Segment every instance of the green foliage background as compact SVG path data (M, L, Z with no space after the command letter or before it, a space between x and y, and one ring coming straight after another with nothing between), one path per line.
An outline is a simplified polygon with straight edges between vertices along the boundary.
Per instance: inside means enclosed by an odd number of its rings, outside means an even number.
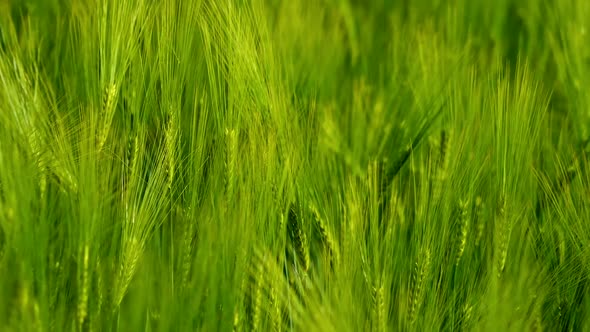
M161 0L0 0L0 330L5 331L560 331L590 331L590 178L587 153L590 136L590 2L586 0L418 0L406 1L366 0Z

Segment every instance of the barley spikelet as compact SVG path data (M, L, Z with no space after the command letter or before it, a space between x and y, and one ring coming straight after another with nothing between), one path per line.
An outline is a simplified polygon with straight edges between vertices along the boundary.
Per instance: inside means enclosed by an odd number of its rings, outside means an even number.
M168 180L167 184L168 190L172 190L172 185L174 180L176 164L176 152L177 146L178 126L176 113L173 109L169 113L169 117L168 122L165 133L165 146L166 150L167 170Z
M240 317L239 313L237 309L234 309L233 324L233 330L234 332L241 331L240 324Z
M306 272L308 271L310 264L310 259L308 243L306 234L302 228L301 222L295 213L293 209L290 210L289 223L290 233L292 234L292 238L294 242L294 246L301 265L303 271Z
M482 238L485 224L484 225L483 213L485 206L485 205L480 196L477 196L475 202L475 215L476 229L475 246L479 246Z
M419 260L415 263L415 267L412 282L410 302L409 309L409 322L412 323L416 320L416 316L419 311L422 304L424 293L425 285L429 276L431 260L431 255L429 249L425 249L420 256Z
M32 330L37 331L42 331L41 319L40 314L40 309L39 304L37 300L35 300L33 304L33 317Z
M536 295L532 297L534 302L533 309L533 320L531 324L531 331L536 332L542 332L543 330L542 304L540 304L540 302Z
M226 193L228 200L234 199L233 198L235 187L236 176L237 152L237 135L235 129L225 129L225 142L226 140L225 149L226 153L225 158L225 169L226 171L225 184Z
M505 266L507 255L509 242L510 232L510 227L507 219L506 212L506 200L505 196L502 196L499 201L497 213L496 222L497 248L497 273L498 277L501 277Z
M283 322L282 315L281 305L280 301L278 297L277 290L275 286L271 286L270 293L270 300L272 307L272 311L271 315L273 327L273 331L278 332L283 331L282 322Z
M383 332L387 330L386 328L388 319L386 310L385 297L385 293L383 285L378 286L380 287L373 287L373 331L378 331Z
M465 303L462 310L461 323L462 330L471 330L472 320L473 306L468 304L469 303Z
M243 330L242 318L240 314L240 311L245 301L245 295L247 291L247 278L242 278L239 289L239 294L237 298L236 303L234 306L233 325L233 331L236 332Z
M93 321L97 326L96 330L100 330L100 316L102 312L103 308L104 298L104 287L105 289L101 264L100 260L97 260L96 267L96 306L95 313Z
M286 227L285 217L285 213L281 212L279 216L279 234L281 238L284 236L285 236L287 228Z
M115 296L114 306L118 307L120 304L134 275L140 255L142 250L142 246L135 236L133 237L129 243L124 246L123 259L120 265Z
M440 151L439 160L439 169L443 172L442 176L443 178L447 175L443 173L447 170L449 161L448 155L448 151L451 143L451 137L452 133L449 129L449 131L444 130L442 131L441 132Z
M241 318L239 312L237 308L234 309L233 322L233 326L232 330L235 332L242 331L241 324Z
M339 259L339 251L332 235L332 232L328 229L328 225L326 223L321 217L318 211L314 206L310 206L310 207L317 223L322 239L327 251L329 256L329 260L332 265L338 263Z
M44 201L46 197L47 188L48 184L47 179L47 171L44 169L43 168L40 172L39 179L40 197L42 201Z
M459 227L460 225L457 243L458 246L456 260L456 265L458 265L463 255L470 226L469 213L469 202L460 200L458 210L459 208Z
M404 227L406 223L403 198L402 199L396 189L392 185L389 207L391 211L391 218L398 226ZM388 223L388 231L393 231L392 226L394 226L394 223Z
M252 283L250 292L251 304L251 331L258 331L260 330L262 310L262 290L264 286L264 267L262 262L255 264L253 273L252 278Z
M88 311L88 298L89 294L88 290L89 286L89 275L88 271L89 259L89 249L88 245L85 245L83 251L83 268L81 276L80 283L78 307L78 324L81 331L87 317Z
M18 286L17 293L18 291L17 305L13 306L10 316L10 321L8 325L14 328L7 330L24 331L40 331L42 327L41 322L39 304L37 300L31 292L30 287L26 281ZM3 321L3 326L6 330L7 327Z
M101 151L105 144L111 127L114 116L117 94L118 92L116 84L114 83L107 87L103 98L101 118L101 126L98 139L98 150Z
M450 148L451 141L451 137L452 131L442 130L441 132L438 153L438 157L436 160L435 169L433 173L432 186L432 201L435 203L439 202L442 192L443 185L447 177L448 164L449 164L448 152Z
M183 290L187 289L190 271L191 265L192 241L194 228L193 224L191 220L185 220L186 224L183 236L183 252L184 250L182 261L182 269L181 286Z

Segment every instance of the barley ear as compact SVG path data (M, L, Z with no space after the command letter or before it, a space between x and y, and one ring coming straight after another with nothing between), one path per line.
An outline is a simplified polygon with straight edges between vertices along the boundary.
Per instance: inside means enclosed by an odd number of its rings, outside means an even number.
M295 213L291 208L289 218L289 227L294 243L295 250L299 259L301 265L304 272L308 271L310 264L310 258L309 251L308 242L306 234L302 228L301 221Z
M140 256L143 247L134 235L129 243L124 245L123 252L123 258L119 268L119 273L117 281L114 302L114 307L117 308L121 304L129 285L134 275Z
M251 301L250 305L251 311L251 331L259 331L261 326L262 306L262 292L264 285L264 267L263 262L257 262L254 266L253 272L251 277L250 296Z
M440 200L442 192L443 185L447 177L448 166L449 162L448 153L451 143L452 130L442 130L440 135L440 139L438 153L438 157L436 160L435 168L433 173L432 186L432 200L435 204Z
M273 327L274 332L279 332L283 331L282 323L283 323L281 304L277 292L276 286L272 285L270 291L270 300L272 307L272 311L271 315Z
M339 252L338 248L331 231L328 228L328 226L325 221L321 216L315 206L309 206L314 216L320 232L321 237L327 251L330 264L333 265L338 264L339 258Z
M415 321L418 313L422 304L424 293L424 289L430 272L431 256L430 250L426 247L422 252L418 260L416 261L411 286L409 312L408 314L410 323L413 324Z
M387 321L388 319L386 309L386 304L384 287L381 283L378 287L373 287L373 331L383 332L387 330Z
M497 274L500 279L503 272L505 266L507 255L509 243L510 233L510 226L507 218L506 211L506 199L504 195L502 195L499 202L497 210L496 220L497 252Z
M482 200L481 196L477 196L475 202L475 215L476 229L475 246L479 246L482 238L485 224L484 223L483 212L485 208L485 204Z
M239 290L239 294L234 305L233 324L233 332L243 331L243 319L240 315L240 311L245 303L245 295L247 291L247 282L248 278L244 276L241 280Z
M459 224L459 230L457 242L457 246L456 265L458 265L463 255L470 226L469 213L469 202L467 201L460 200L458 208L459 212L458 220Z
M172 187L174 179L176 166L177 141L178 135L178 125L176 113L173 109L169 113L169 117L165 133L165 146L166 150L167 170L168 179L167 184L168 190L172 191Z
M186 290L188 286L189 277L190 273L191 265L192 243L194 228L193 222L187 218L185 218L185 223L186 223L183 236L183 249L182 264L181 289Z
M102 150L109 134L114 116L115 110L116 100L118 92L116 84L112 83L106 88L103 99L102 106L101 119L101 123L99 135L98 140L98 151Z
M89 247L86 243L82 251L82 258L83 262L81 274L79 283L78 306L77 308L78 322L79 329L82 330L88 314L89 284L89 273L88 269L89 261Z

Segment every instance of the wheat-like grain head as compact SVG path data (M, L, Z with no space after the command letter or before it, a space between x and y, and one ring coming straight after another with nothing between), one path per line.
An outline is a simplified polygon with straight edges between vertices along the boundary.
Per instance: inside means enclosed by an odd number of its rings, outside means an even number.
M500 278L503 273L506 261L509 243L510 233L510 226L507 218L506 211L506 199L504 195L502 195L499 200L496 217L496 231L497 241L496 239L497 246L496 250L497 256L497 274Z
M81 331L82 330L88 314L89 285L89 273L88 269L89 265L89 247L87 243L83 248L82 253L82 258L83 262L79 286L78 312L78 325Z
M429 249L425 248L420 255L419 259L416 261L414 271L412 282L410 302L408 315L410 324L414 323L423 301L424 293L424 289L428 278L429 278L431 259L431 254Z
M485 204L482 199L481 196L477 196L475 202L475 221L476 225L475 242L475 246L479 246L482 238L485 225L483 216L483 212L485 208Z
M175 111L171 110L169 113L169 117L165 132L165 145L167 165L167 170L168 179L167 184L168 190L172 191L172 186L174 179L176 166L177 142L179 133L178 128L177 116Z
M101 121L101 125L98 140L98 151L102 150L109 134L114 116L117 95L118 93L117 85L115 83L111 83L105 90L102 104Z
M315 206L310 206L310 210L311 210L319 229L321 237L329 256L329 260L332 265L338 264L340 258L339 255L339 250L331 231L325 221L321 216L319 212Z
M458 215L459 230L457 240L457 244L456 265L458 265L464 252L466 244L468 232L470 227L469 212L469 202L467 201L460 200L458 206L458 211L459 217Z

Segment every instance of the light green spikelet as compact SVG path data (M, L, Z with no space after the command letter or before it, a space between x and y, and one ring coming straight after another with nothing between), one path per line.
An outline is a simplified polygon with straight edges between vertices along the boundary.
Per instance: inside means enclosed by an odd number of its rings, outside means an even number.
M314 216L318 226L322 240L325 246L329 256L329 261L333 264L337 264L339 260L339 250L333 236L331 231L329 230L328 226L317 210L314 206L309 206Z
M507 218L506 211L506 200L505 196L502 196L499 201L496 218L497 256L497 274L499 278L503 273L506 261L510 237L510 226Z
M485 224L484 222L483 213L485 206L485 204L480 196L477 196L475 202L475 220L476 224L475 245L479 246L482 238Z
M42 201L45 200L46 196L47 188L48 184L47 177L48 177L47 172L44 168L40 170L39 179L40 197Z
M189 220L185 220L186 224L183 236L183 248L182 267L181 286L183 290L187 289L189 278L191 266L192 241L194 229L193 223Z
M96 264L96 293L97 295L96 300L95 319L92 321L99 326L99 322L100 322L99 318L101 314L103 309L104 297L105 288L102 269L100 260L98 260ZM97 330L99 329L94 329Z
M310 257L307 236L302 228L301 221L295 216L289 218L289 226L294 242L294 246L301 265L303 271L306 272L308 271L310 264Z
M98 151L102 150L109 134L114 116L115 110L116 100L118 92L117 85L112 82L106 89L104 95L102 105L102 111L100 115L100 123L101 123L98 140Z
M469 329L472 327L473 315L473 305L470 305L466 302L462 309L461 326L465 329Z
M176 162L176 157L178 134L178 125L176 113L173 109L169 113L169 117L165 133L165 146L166 150L167 170L168 179L167 184L168 190L172 190L173 183L175 174Z
M437 154L434 155L438 157L434 159L436 162L434 166L432 182L432 202L436 204L441 199L444 183L448 176L447 172L448 172L449 157L448 157L451 144L452 132L451 130L442 130L440 135L440 139Z
M410 324L414 323L423 301L425 286L429 276L430 271L431 257L430 249L426 248L422 252L418 260L416 261L411 285L409 311L408 315Z
M233 323L233 332L243 331L243 317L240 315L242 307L245 301L246 296L244 295L248 292L247 286L247 282L248 278L244 276L241 280L239 287L239 291L238 295L237 300L234 306Z
M283 330L282 322L283 320L282 318L281 303L278 296L276 287L272 285L270 292L270 299L272 307L272 311L271 315L273 327L274 332L282 332Z
M262 311L262 292L264 285L264 266L262 262L255 264L254 268L253 283L251 287L251 331L258 331L260 330Z
M87 317L88 311L89 285L89 273L88 269L89 263L89 246L85 245L83 249L82 256L83 263L81 276L80 279L80 283L78 305L78 325L81 331Z
M116 291L113 306L118 307L123 299L130 283L135 273L142 250L142 245L136 237L133 237L130 242L124 245L123 252L123 258L119 268L119 273L116 285Z
M467 201L460 200L458 208L459 212L459 232L457 242L458 249L457 247L456 265L458 265L463 255L465 249L467 238L468 233L470 228L469 211L469 202Z
M372 312L373 316L373 331L383 332L387 330L387 322L388 318L387 315L386 306L385 293L383 285L379 285L378 287L373 287L373 308Z

